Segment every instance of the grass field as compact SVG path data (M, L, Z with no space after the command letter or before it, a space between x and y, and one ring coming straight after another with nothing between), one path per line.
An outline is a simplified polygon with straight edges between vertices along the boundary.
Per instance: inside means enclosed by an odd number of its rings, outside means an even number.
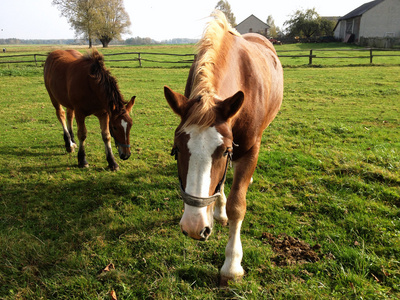
M191 241L180 233L179 224L183 206L179 197L176 161L169 155L178 118L171 111L163 97L163 86L168 85L175 90L183 93L189 65L151 65L141 68L108 63L126 99L136 94L131 135L132 155L128 161L117 160L121 171L108 172L98 121L95 117L88 118L87 158L90 168L81 170L77 166L76 153L66 154L61 129L44 86L41 67L29 65L0 65L0 299L112 299L110 294L113 290L119 299L399 299L400 292L400 87L398 83L400 64L394 57L392 62L375 65L323 65L318 68L297 67L308 61L284 58L285 83L284 100L280 113L265 133L253 184L247 194L248 208L242 230L244 279L224 289L218 288L218 271L223 263L228 229L217 224L208 242ZM312 258L298 259L286 250L278 251L277 244L287 238L297 241L315 254ZM193 46L139 48L146 52L193 53ZM47 53L49 47L16 48L15 53ZM228 171L226 193L232 180L232 170ZM108 52L121 52L120 48L111 47ZM121 50L137 51L137 47L125 47ZM102 271L110 264L109 271Z

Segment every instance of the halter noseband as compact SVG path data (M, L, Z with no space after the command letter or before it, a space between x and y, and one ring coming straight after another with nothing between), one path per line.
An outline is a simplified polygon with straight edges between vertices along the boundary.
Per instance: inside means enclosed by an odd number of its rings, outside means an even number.
M224 173L222 178L217 185L215 190L214 195L207 197L202 197L194 196L189 194L184 191L181 178L179 178L180 184L180 192L184 203L196 207L204 207L208 206L216 201L221 195L220 191L223 184L225 180L229 162L232 160L233 152L232 153L233 147L228 147L226 152L227 158L225 169ZM171 152L171 156L175 156L177 160L178 148L174 147Z

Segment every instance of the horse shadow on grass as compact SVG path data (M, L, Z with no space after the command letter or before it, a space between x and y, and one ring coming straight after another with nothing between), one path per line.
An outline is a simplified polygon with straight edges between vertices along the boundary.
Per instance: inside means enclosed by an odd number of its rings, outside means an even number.
M97 278L97 272L103 268L104 260L119 261L119 267L134 275L138 271L151 276L160 271L153 271L146 265L139 263L145 258L154 260L153 265L158 265L168 261L172 275L188 283L199 287L217 285L218 272L203 268L199 265L185 264L182 268L182 240L187 238L180 234L179 223L183 206L179 195L176 162L155 164L145 172L138 168L133 168L128 172L111 172L100 167L85 169L78 173L76 165L61 164L57 165L52 161L49 165L44 164L40 166L19 166L15 176L21 176L21 180L12 180L0 185L0 199L4 210L0 211L0 231L5 232L14 232L19 234L15 238L22 242L23 237L30 237L23 242L36 246L24 248L21 243L10 244L7 251L0 251L0 255L6 260L13 261L18 256L21 266L31 266L44 271L30 276L29 281L38 283L49 280L62 270L68 275L68 265L64 264L65 258L76 257L76 264L81 259L90 257L87 262L96 272L88 275ZM0 152L8 155L37 157L44 154L23 150L12 151L11 147L1 147ZM110 250L119 243L127 244L123 255ZM23 276L18 276L12 279L18 281L20 286L24 285ZM26 180L30 176L36 176L34 180ZM166 244L174 250L165 250ZM151 178L160 178L161 173L162 181ZM3 175L9 175L7 169ZM172 256L169 251L176 252ZM129 168L128 164L123 168Z

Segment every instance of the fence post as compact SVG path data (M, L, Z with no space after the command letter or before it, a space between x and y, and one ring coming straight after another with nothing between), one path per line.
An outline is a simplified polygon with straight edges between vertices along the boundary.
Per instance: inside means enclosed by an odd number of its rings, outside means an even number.
M138 59L140 67L142 67L141 57L141 53L138 53Z
M372 55L373 49L370 49L370 64L372 64L373 60L373 53Z
M310 50L309 59L309 65L312 65L312 60L313 50Z
M37 66L37 63L36 54L34 54L35 65Z

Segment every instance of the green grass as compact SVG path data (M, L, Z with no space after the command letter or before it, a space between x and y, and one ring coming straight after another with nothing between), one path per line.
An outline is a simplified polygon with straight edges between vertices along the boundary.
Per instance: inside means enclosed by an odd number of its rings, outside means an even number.
M43 84L42 68L24 65L0 66L0 299L111 299L109 293L114 289L119 299L393 299L400 298L400 139L398 64L364 66L326 66L319 68L284 68L285 84L284 100L280 113L265 133L253 184L247 194L248 208L242 229L244 280L223 289L218 288L218 271L224 262L224 250L228 236L228 229L217 225L208 242L199 242L188 239L180 233L179 224L183 206L179 196L175 161L169 154L178 117L174 115L163 97L163 85L167 85L182 93L189 68L156 65L139 68L133 65L129 68L109 63L126 99L136 94L137 100L132 112L133 124L131 133L132 155L128 161L117 160L121 171L108 172L98 121L95 117L88 118L87 158L91 168L82 170L77 167L76 153L67 154L63 146L62 130ZM274 235L285 234L301 239L312 245L320 244L319 262L278 267L274 262L277 254L261 238L265 231ZM192 47L163 47L164 52L187 53ZM100 271L111 262L116 268L108 273ZM105 51L136 51L136 46ZM232 180L232 170L228 170L227 191ZM144 52L162 51L143 47ZM26 48L33 53L44 49Z

